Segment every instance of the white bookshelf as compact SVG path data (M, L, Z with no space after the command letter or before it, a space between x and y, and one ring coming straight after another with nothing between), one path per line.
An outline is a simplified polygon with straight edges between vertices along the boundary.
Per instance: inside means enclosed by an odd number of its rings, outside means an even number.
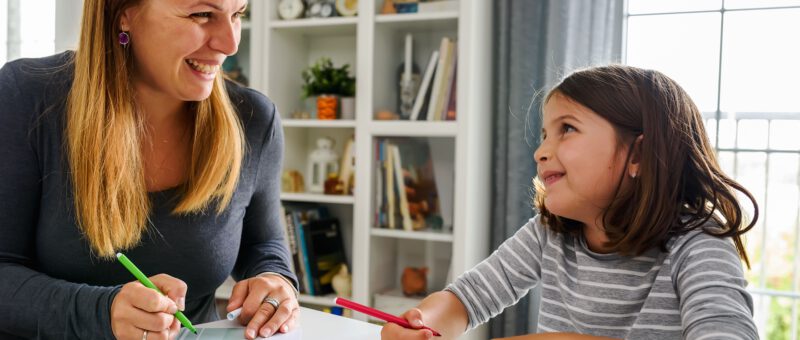
M280 198L286 202L315 202L326 206L332 214L340 219L353 281L353 300L373 307L376 295L392 291L392 300L416 303L420 298L404 298L399 292L401 272L405 266L429 266L428 292L440 290L455 277L470 268L488 255L488 233L490 194L490 127L491 3L486 1L461 0L456 11L428 13L379 15L384 0L360 0L358 16L321 19L281 20L277 18L277 0L252 1L252 19L248 25L246 46L250 85L265 94L275 102L282 116L286 145L284 168L298 170L305 175L308 154L314 147L316 139L323 136L331 137L340 156L348 138L355 136L356 176L355 193L351 196L339 196L284 192ZM415 232L374 228L373 219L376 192L374 150L375 142L383 138L415 138L430 142L437 169L445 168L448 192L439 192L440 199L447 201L452 211L445 219L453 228ZM404 36L408 33L414 35L414 60L423 72L432 51L439 48L442 37L456 38L458 59L457 78L457 119L453 121L430 122L408 121L378 121L373 119L374 112L386 108L395 111L397 70L402 61ZM357 79L356 119L327 121L291 119L291 112L306 107L301 95L301 71L323 56L330 57L336 66L348 63ZM332 296L319 297L302 295L299 302L305 305L328 306L332 304ZM485 339L488 335L483 327L463 337L467 339ZM354 312L353 317L367 321L366 316Z

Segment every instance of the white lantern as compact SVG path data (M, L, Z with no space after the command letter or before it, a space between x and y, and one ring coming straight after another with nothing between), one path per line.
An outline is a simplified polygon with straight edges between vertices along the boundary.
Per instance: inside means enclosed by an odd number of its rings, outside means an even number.
M308 191L314 193L323 193L325 181L330 173L338 174L339 158L336 152L332 149L333 145L333 140L327 137L323 137L316 140L317 148L309 154L307 172L306 176L309 180Z

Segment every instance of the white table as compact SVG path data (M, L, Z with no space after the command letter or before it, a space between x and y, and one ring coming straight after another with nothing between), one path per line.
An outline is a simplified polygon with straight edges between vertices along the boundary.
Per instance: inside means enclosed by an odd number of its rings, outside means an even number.
M380 326L303 307L300 307L300 324L294 331L285 334L279 333L269 338L271 340L314 340L318 339L335 340L368 340L380 339ZM182 333L177 339L244 339L244 327L236 321L222 320L208 323L196 325L198 336Z

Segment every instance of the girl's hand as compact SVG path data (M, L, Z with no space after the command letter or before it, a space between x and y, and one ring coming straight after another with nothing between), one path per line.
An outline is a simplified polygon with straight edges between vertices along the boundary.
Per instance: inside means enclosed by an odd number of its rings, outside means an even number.
M161 294L154 290L146 287L136 280L125 284L113 300L111 308L111 325L114 336L119 340L133 339L137 340L144 339L152 340L159 339L173 339L178 335L180 324L173 314L184 309L187 286L183 281L165 274L159 274L149 278L166 296Z
M299 305L297 301L294 288L284 279L277 274L266 274L237 282L233 289L229 303L226 309L229 312L241 307L242 309L239 320L246 328L245 335L246 339L253 339L257 336L268 337L279 331L283 333L291 331L296 325L299 314ZM267 301L277 300L277 308Z
M420 309L416 308L412 308L404 313L401 317L405 318L415 329L408 329L393 323L386 323L381 331L381 339L385 340L398 339L406 340L407 339L413 340L420 339L430 339L433 337L433 333L429 330L420 328L424 326L422 313Z

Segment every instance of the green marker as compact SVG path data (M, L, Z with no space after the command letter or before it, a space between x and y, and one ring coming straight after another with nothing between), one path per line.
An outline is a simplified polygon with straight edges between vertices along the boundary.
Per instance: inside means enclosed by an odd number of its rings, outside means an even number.
M125 255L121 253L116 254L118 261L139 280L143 285L147 287L155 290L163 295L163 293L140 271ZM188 319L181 311L176 311L175 316L181 323L185 327L191 331L195 334L198 334L195 328Z

